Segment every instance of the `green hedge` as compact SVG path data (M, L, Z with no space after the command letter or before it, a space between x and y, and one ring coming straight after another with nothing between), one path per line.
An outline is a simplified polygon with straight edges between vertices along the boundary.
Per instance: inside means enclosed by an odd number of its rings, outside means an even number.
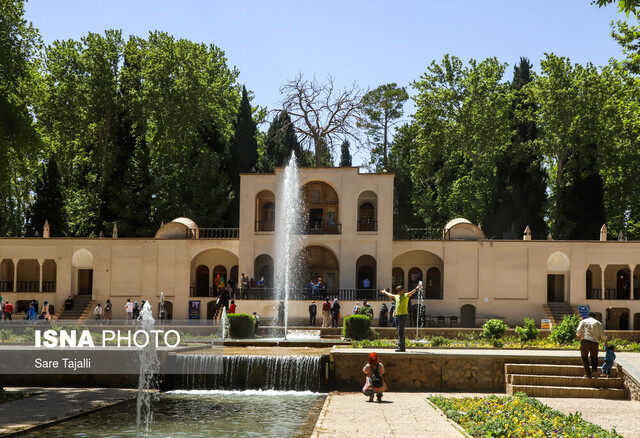
M357 340L368 339L370 335L370 320L368 316L364 315L352 315L344 318L343 323L343 337L352 339Z
M230 337L235 338L247 338L254 337L254 319L252 315L246 314L228 314L229 324Z

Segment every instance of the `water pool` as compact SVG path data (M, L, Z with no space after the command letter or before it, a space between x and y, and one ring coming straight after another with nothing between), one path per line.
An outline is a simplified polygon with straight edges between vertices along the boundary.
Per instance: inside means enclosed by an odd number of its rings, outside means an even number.
M148 434L142 433L139 436L156 437L208 437L306 437L310 435L326 395L312 392L280 391L199 391L175 391L162 394L153 405L153 416L152 425ZM25 435L32 437L59 438L66 437L107 438L136 437L136 410L135 401L123 403L72 419Z

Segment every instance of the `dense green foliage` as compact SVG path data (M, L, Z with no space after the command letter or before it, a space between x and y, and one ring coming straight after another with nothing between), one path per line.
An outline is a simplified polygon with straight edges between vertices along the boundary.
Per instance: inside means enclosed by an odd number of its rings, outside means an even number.
M534 340L538 338L538 330L533 319L529 318L525 318L524 323L524 327L516 326L515 330L521 342L526 342Z
M471 437L541 437L556 436L581 438L586 437L622 437L614 430L608 431L583 419L580 413L566 415L552 409L534 398L530 397L523 393L518 393L513 396L466 397L458 398L439 395L430 397L429 400L445 413L447 417L461 425Z
M501 319L497 319L493 318L495 319L490 319L485 322L482 327L482 335L487 339L493 340L501 338L508 328L508 327Z
M343 323L343 337L356 340L368 339L370 330L370 320L368 316L359 314L357 315L352 315L344 318Z
M228 314L230 336L233 338L250 338L254 336L254 319L252 315L246 314Z
M560 323L554 326L549 336L550 340L551 340L559 344L570 344L574 341L576 337L577 327L581 319L579 315L565 315Z
M109 236L116 222L121 237L153 236L160 224L179 216L191 217L200 227L236 226L238 220L240 172L271 172L295 154L299 165L334 166L332 151L341 144L339 166L351 166L351 147L365 143L372 154L364 159L374 168L395 174L394 227L441 227L452 218L462 216L480 225L488 238L520 238L527 225L537 240L551 232L554 239L596 239L604 222L612 238L620 232L628 239L640 239L640 117L640 27L622 21L614 25L612 35L625 56L600 67L572 63L569 59L548 53L536 67L522 57L508 76L508 65L497 58L463 61L450 54L432 62L412 84L416 111L408 124L392 129L402 117L408 90L390 82L365 93L355 85L340 91L330 78L325 82L305 79L302 73L282 86L282 110L275 112L266 132L258 132L267 110L250 106L252 93L238 83L238 70L228 65L224 52L214 45L194 42L154 30L145 37L124 38L121 31L90 32L78 40L55 41L44 48L36 28L24 19L24 0L2 0L0 8L0 236L35 235L48 219L52 236ZM637 14L637 2L617 0L623 12Z

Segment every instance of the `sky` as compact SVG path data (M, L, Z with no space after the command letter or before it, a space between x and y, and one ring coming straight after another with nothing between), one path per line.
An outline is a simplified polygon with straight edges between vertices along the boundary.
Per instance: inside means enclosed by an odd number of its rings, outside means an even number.
M393 2L373 0L272 1L246 0L29 0L26 6L26 18L38 27L46 45L58 39L78 39L90 32L102 32L106 29L121 29L124 35L146 36L149 31L160 30L179 38L216 45L225 52L229 65L237 67L240 72L239 81L254 93L253 105L261 105L271 109L278 108L281 100L280 87L299 73L322 80L331 74L340 88L355 84L364 89L372 89L383 84L394 82L411 90L410 83L419 79L433 60L439 61L447 52L466 62L471 58L479 60L494 56L509 64L506 80L511 78L514 64L523 56L531 59L535 70L539 70L539 62L546 52L567 57L574 63L605 65L610 58L623 58L619 47L610 36L612 20L627 20L615 5L602 8L590 4L591 0L539 0L535 1L491 0L397 0ZM414 111L410 102L406 107L407 116Z

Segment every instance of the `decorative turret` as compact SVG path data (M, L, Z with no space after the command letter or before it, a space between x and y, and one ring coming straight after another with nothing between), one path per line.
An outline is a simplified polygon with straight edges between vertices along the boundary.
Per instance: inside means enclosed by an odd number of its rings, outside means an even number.
M603 224L600 231L600 241L607 241L607 229L606 224Z
M43 238L50 238L50 226L48 222L48 220L46 220L44 225L43 232Z
M527 225L524 231L523 241L524 240L530 240L532 239L531 235L531 231L529 226Z

